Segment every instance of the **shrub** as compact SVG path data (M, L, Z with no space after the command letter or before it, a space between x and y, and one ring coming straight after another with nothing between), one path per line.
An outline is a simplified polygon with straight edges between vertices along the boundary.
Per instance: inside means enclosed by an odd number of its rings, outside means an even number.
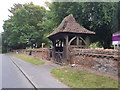
M103 48L100 42L97 42L90 44L89 48L94 48L92 49L99 48Z

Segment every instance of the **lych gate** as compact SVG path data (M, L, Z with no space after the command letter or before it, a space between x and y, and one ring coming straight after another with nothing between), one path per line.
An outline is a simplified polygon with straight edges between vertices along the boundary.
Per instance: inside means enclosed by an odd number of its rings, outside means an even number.
M71 48L88 48L89 42L89 38L88 36L92 34L95 34L95 32L90 31L79 25L74 18L72 14L68 15L70 16L65 17L61 23L56 29L53 33L51 33L48 37L52 42L53 43L53 47L52 56L54 60L55 61L59 63L69 63L70 55L69 56Z

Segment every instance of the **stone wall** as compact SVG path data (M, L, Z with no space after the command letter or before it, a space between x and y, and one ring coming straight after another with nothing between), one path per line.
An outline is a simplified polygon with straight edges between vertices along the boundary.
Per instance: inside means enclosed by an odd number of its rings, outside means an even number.
M71 51L71 55L70 62L72 65L73 63L79 65L84 66L82 67L86 67L90 69L96 70L101 72L110 73L108 74L118 75L118 67L119 69L118 65L118 61L120 60L119 54L120 56L120 52L116 50L107 50L91 49L74 49Z
M120 63L120 51L115 50L111 50L97 49L77 49L73 48L75 49L71 49L70 54L70 61L69 59L70 64L76 64L80 66L86 67L90 69L102 72L108 73L114 75L118 75L118 73L120 70L120 68L118 67ZM30 53L31 52L32 52L31 55L38 58L45 60L53 60L51 56L52 54L52 50L47 48L43 48L42 50L41 48L39 49L19 50L15 52L29 55Z

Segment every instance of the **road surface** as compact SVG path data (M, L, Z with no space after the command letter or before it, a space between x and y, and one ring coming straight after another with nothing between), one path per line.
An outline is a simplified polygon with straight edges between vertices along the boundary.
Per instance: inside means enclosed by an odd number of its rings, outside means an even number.
M2 55L0 53L0 90L2 89Z
M6 55L0 54L0 57L2 57L2 88L33 88L32 84L29 82L29 81L22 73L17 67L17 65L16 67L10 59L8 55ZM0 62L1 64L1 60Z

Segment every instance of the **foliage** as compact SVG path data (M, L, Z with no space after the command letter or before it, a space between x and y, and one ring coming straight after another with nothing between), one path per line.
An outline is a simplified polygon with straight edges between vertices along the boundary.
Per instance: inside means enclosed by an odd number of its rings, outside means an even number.
M50 46L51 45L51 41L46 38L61 22L67 15L72 14L74 14L73 15L78 23L82 25L89 30L96 32L97 33L93 36L91 36L91 43L98 42L105 48L110 48L112 39L111 41L112 32L118 31L120 27L120 20L119 16L120 6L120 2L54 2L50 3L46 2L47 6L48 6L49 10L47 10L43 7L35 5L31 4L33 3L25 4L14 4L14 6L10 9L8 10L12 13L12 17L11 15L8 20L5 21L3 26L4 30L4 31L2 34L3 42L2 40L3 48L16 49L25 48L30 46L34 46L32 45L35 44L39 47L40 47L41 43L46 43L47 47L48 45Z
M96 35L94 36L92 36L92 42L100 42L103 47L106 48L110 48L111 42L111 37L113 30L115 30L116 25L112 23L114 22L113 17L117 18L117 13L115 13L119 10L116 10L118 7L117 3L111 2L104 3L102 2L66 2L68 3L64 2L53 2L53 3L48 5L50 9L50 13L53 13L51 14L50 14L52 18L53 19L49 19L53 21L53 25L54 23L56 28L57 27L63 19L66 16L70 14L74 14L73 15L79 24L83 25L84 27L88 29L96 32Z
M92 49L99 48L103 48L101 44L98 42L94 42L96 43L91 43L89 47L90 48L94 48Z
M44 17L46 11L45 8L40 6L34 5L31 3L29 4L22 4L24 5L19 4L15 4L13 8L10 9L12 10L9 10L13 15L9 17L9 19L5 21L3 26L4 30L3 37L3 46L6 46L12 49L26 48L24 47L28 46L32 46L33 44L37 44L39 47L42 42L41 42L43 38L42 38L44 34L44 33L43 29L42 31L39 25L37 24L40 24L42 22L42 18Z
M25 61L35 65L40 65L46 63L41 61L37 58L34 58L34 57L22 54L11 54Z
M53 69L51 73L52 73L52 75L65 84L71 87L72 88L118 88L118 82L117 80L113 80L113 79L97 75L94 74L86 71L80 71L74 70L71 68L59 68L57 69Z

